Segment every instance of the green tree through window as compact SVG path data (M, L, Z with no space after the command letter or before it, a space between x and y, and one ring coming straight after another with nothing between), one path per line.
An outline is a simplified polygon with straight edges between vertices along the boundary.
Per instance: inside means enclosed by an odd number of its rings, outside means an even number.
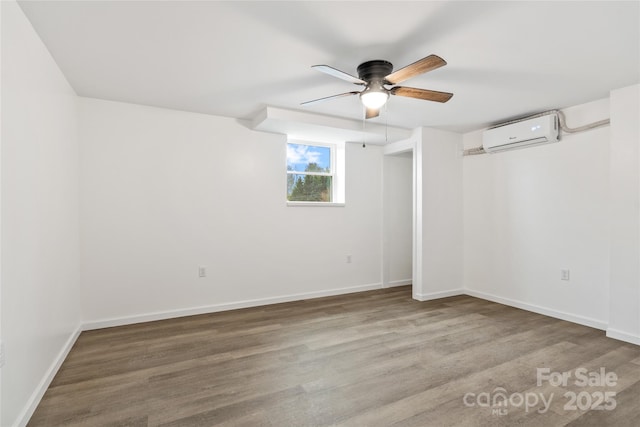
M289 195L288 200L293 201L304 201L331 202L331 176L322 175L298 174L289 174L288 177L289 188L291 188ZM309 163L304 172L330 172L330 171L320 167L315 163Z
M328 145L311 145L295 143L287 143L287 200L299 202L332 202L333 187L333 147Z

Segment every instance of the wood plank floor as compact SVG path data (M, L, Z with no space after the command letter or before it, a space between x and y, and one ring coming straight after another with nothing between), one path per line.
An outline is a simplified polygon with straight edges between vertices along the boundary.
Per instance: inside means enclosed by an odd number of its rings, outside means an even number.
M607 338L601 331L463 295L426 302L412 301L410 287L396 288L83 332L33 415L29 426L481 426L637 426L640 418L640 347ZM580 386L575 383L580 366L590 373L603 369L617 374L616 386ZM547 381L537 386L536 368L573 375L565 385L554 386ZM603 392L615 392L614 410L589 410ZM505 406L483 406L487 396L492 400L501 390L510 399ZM574 410L571 406L567 392L580 397ZM519 398L530 400L528 409ZM541 400L533 406L533 395ZM540 396L551 403L544 405Z

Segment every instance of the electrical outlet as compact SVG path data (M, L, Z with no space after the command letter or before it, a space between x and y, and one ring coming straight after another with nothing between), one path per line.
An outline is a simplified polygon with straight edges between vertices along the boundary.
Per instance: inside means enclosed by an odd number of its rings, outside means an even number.
M568 281L570 280L570 270L568 269L562 269L560 273L560 276L561 280Z
M346 255L346 263L351 263L352 261L352 256L350 255Z
M204 266L199 266L198 269L198 275L201 279L202 278L206 277L206 267Z

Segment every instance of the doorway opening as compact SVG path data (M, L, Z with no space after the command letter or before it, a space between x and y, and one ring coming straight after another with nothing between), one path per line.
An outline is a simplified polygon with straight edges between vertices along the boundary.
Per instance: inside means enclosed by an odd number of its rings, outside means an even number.
M404 150L386 154L383 160L383 262L382 272L383 287L403 286L413 284L414 232L414 150L410 148Z

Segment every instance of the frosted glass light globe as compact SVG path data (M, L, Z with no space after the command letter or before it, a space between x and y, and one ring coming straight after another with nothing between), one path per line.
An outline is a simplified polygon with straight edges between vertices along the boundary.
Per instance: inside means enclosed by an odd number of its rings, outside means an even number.
M389 97L388 93L384 92L376 91L364 91L360 96L362 102L364 106L370 109L378 109L384 105L387 101Z

